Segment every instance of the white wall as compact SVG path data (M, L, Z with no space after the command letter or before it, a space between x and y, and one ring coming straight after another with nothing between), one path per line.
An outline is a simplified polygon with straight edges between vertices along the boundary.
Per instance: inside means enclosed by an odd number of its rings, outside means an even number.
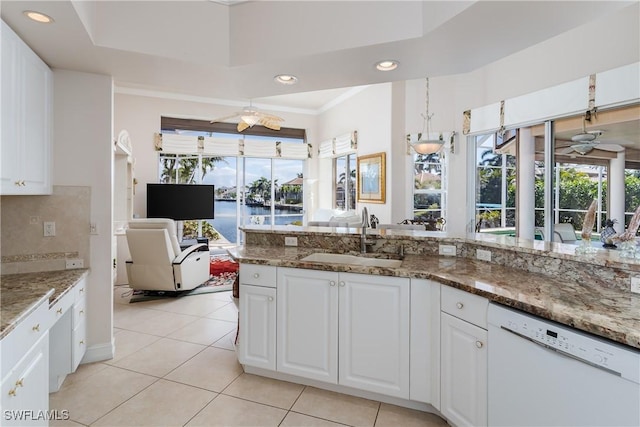
M358 131L358 143L357 156L385 152L387 168L386 175L386 187L388 192L390 187L389 183L394 175L391 145L393 141L391 128L392 96L392 83L385 83L370 86L319 116L317 130L318 140L323 141L353 131ZM319 208L331 208L333 187L330 161L319 162L318 189ZM391 206L388 193L386 204L368 203L357 203L356 208L359 210L366 206L371 214L375 214L382 223L389 222L391 218Z
M108 76L53 69L54 87L53 184L63 186L91 186L91 221L97 224L99 234L90 236L90 253L87 297L88 315L87 328L88 344L84 362L113 358L113 318L112 314L113 294L112 269L112 158L113 148L112 125L112 78Z

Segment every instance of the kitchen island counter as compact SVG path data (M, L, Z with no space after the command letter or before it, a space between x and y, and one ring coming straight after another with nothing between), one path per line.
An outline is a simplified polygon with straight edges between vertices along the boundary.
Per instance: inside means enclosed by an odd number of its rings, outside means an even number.
M248 245L228 252L241 263L245 263L344 272L428 279L485 297L492 301L508 306L636 348L640 350L640 296L614 286L606 287L598 283L582 280L578 277L565 276L557 277L463 257L416 254L407 254L399 267L381 267L345 264L300 261L307 256L324 250L308 248ZM370 254L374 256L385 254Z

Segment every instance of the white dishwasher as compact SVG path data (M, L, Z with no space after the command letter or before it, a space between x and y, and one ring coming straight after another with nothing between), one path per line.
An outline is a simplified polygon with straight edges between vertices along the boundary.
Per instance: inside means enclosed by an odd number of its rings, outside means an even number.
M492 303L488 310L488 426L640 426L640 351L530 315Z

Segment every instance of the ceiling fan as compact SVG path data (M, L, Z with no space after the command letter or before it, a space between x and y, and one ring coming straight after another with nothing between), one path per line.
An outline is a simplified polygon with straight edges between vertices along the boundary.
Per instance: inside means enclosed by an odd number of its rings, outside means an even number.
M582 122L582 132L571 137L572 145L559 149L558 154L568 154L575 152L581 155L585 155L595 149L614 152L620 152L626 150L623 146L616 144L604 144L597 139L605 132L601 130L586 130L586 121L590 121L593 113L595 116L595 111L590 110L585 113Z
M248 106L239 111L227 116L222 117L211 120L211 123L220 122L237 117L239 117L240 120L237 126L237 131L240 132L257 124L261 125L269 129L276 130L281 130L280 122L284 122L284 119L275 115L259 111L259 110L252 106Z

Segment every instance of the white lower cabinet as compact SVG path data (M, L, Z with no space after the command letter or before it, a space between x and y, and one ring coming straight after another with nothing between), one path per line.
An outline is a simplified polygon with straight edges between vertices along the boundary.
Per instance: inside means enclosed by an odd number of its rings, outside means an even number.
M408 278L403 278L346 273L339 274L339 384L405 399L409 399L409 320L410 282Z
M487 376L487 344L486 316L488 300L459 290L443 286L442 293L441 336L441 412L450 423L458 427L467 426L487 426L487 393L488 389Z
M278 294L277 315L277 371L334 384L338 382L338 273L333 272L290 268L278 268L277 281Z
M238 356L240 363L260 368L276 370L276 289L272 288L240 284L240 290L239 333Z
M46 416L49 406L48 382L49 376L49 329L48 302L44 302L22 321L5 337L0 342L0 358L2 366L1 404L2 410L0 425L7 426L18 426L49 425Z
M409 396L410 400L431 404L436 409L440 410L440 338L441 334L440 315L441 285L434 281L423 279L411 279L410 322L410 391Z
M49 392L55 392L59 390L67 375L76 371L86 351L86 278L81 280L52 306L49 310L51 321L50 337L51 349L49 364Z
M409 279L349 273L344 273L288 268L278 268L277 353L277 370L286 373L402 398L409 398Z
M239 321L237 353L240 364L271 370L276 370L276 267L245 264L241 264L239 272L240 281L239 290Z

